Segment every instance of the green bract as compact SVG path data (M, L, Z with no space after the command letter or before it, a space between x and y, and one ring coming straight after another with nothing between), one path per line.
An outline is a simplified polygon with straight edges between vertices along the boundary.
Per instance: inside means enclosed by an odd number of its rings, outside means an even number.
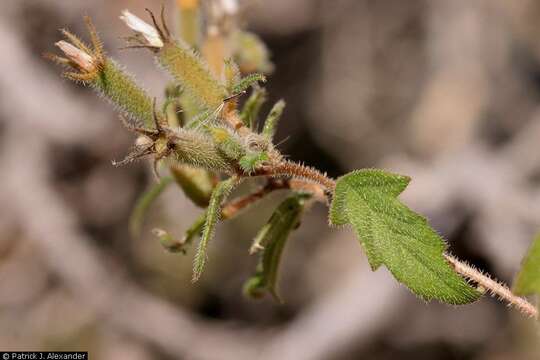
M199 245L194 261L194 267L193 280L194 282L198 280L203 272L206 261L206 252L209 242L213 236L215 231L215 227L221 216L221 204L235 187L239 184L241 180L235 177L231 177L231 178L224 180L217 185L212 193L208 207L206 211L206 218Z
M516 279L514 286L515 293L519 295L527 295L536 294L540 295L540 234L535 239L523 261L521 270Z
M262 252L255 275L248 280L244 286L244 291L248 296L256 298L261 297L265 291L269 292L277 301L281 302L279 295L276 289L281 259L284 248L289 235L299 224L304 205L305 200L311 196L299 193L289 197L278 206L268 221L261 229L255 238L249 253Z
M440 236L430 227L425 218L412 211L400 202L397 197L408 185L410 178L385 172L380 170L360 170L348 174L338 179L334 197L330 211L330 222L335 225L349 224L353 226L367 254L371 266L374 271L382 265L386 266L396 278L417 295L426 300L436 299L451 304L462 304L474 301L481 295L466 283L450 266L443 257L446 245Z

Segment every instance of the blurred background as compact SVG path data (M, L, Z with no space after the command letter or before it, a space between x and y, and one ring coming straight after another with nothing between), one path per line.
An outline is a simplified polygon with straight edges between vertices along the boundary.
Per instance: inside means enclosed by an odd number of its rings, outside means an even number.
M538 331L533 322L487 297L471 305L456 307L419 301L383 268L372 273L352 231L328 229L326 208L319 204L306 213L301 227L293 234L285 254L280 285L285 304L244 299L241 289L257 261L246 254L253 236L269 216L280 197L271 197L236 219L222 223L211 246L208 268L198 284L191 284L192 252L185 256L166 253L150 232L151 227L165 227L179 236L201 212L173 187L152 208L140 239L128 235L128 218L138 195L154 182L146 162L115 169L110 161L124 157L134 137L122 127L113 109L90 91L60 78L60 69L41 58L41 52L52 51L62 26L86 36L81 15L91 15L111 56L126 66L154 96L160 96L168 79L146 52L119 51L128 32L117 16L125 7L144 18L144 6L157 10L162 1L108 0L2 0L0 31L0 350L89 350L92 359L491 359L540 359ZM426 215L432 224L447 240L453 253L510 284L534 235L540 228L540 2L532 0L377 0L262 0L242 3L244 21L269 45L275 69L268 82L271 103L282 96L288 105L277 136L282 152L336 176L357 168L378 167L412 176L413 181L401 198L412 208ZM170 9L175 1L164 1Z

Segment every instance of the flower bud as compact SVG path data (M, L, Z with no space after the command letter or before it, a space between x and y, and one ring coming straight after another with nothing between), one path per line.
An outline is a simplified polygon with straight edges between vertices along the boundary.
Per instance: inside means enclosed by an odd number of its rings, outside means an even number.
M87 72L91 72L95 70L96 65L92 56L81 49L78 48L66 41L62 40L55 43L56 46L60 48L62 52L66 55L66 57L82 70Z
M125 22L127 26L137 33L143 36L149 46L159 48L163 47L164 45L163 41L160 36L158 31L152 26L133 14L127 10L123 10L120 19Z

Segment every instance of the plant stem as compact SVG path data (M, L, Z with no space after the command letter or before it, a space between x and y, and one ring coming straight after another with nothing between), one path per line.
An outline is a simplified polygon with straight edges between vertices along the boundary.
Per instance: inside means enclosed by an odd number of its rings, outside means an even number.
M485 289L493 296L499 296L500 300L505 301L511 306L515 307L526 316L538 319L538 311L535 306L530 303L526 300L512 293L510 289L505 285L493 279L489 275L484 274L480 271L448 254L444 254L444 255L448 262L452 265L456 272L468 279L473 281Z
M336 182L325 174L314 168L289 161L284 161L276 165L263 168L263 173L257 175L278 176L288 176L305 180L318 184L323 187L327 192L334 193Z

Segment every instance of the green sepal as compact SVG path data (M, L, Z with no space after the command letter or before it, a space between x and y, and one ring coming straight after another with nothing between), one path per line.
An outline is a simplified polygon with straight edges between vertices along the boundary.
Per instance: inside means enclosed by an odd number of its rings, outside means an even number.
M473 302L481 295L452 269L443 256L446 246L444 241L429 225L426 219L412 211L400 202L397 197L408 185L410 178L381 171L368 169L352 172L338 179L329 216L331 224L336 225L350 224L354 228L367 255L371 267L374 271L381 265L385 265L399 282L403 283L415 294L425 300L435 299L452 304L463 304Z
M521 269L516 278L513 288L515 294L524 296L533 294L540 295L540 235L538 235L533 242L524 259L523 260Z
M215 232L215 227L221 216L221 204L228 196L233 189L241 182L241 178L236 177L232 177L218 183L211 195L210 201L206 213L205 222L196 255L195 255L192 281L195 282L199 279L205 267L207 256L207 250L208 244Z
M274 136L280 119L283 113L286 104L284 100L279 100L272 108L267 117L265 121L264 126L262 131L262 135L268 139L272 140Z
M238 163L243 172L248 175L252 173L261 165L265 162L269 160L269 155L265 152L253 152L245 155L241 157Z
M241 112L240 117L244 125L248 127L252 130L255 130L255 126L260 110L262 106L267 100L267 93L265 89L258 86L253 88L252 94L250 96L246 101L243 107Z
M164 177L157 183L152 186L139 197L132 212L130 217L129 224L130 233L134 236L139 236L141 231L144 218L149 208L164 190L172 183L173 179L172 177Z
M279 205L271 216L268 222L264 225L256 236L250 249L250 253L262 251L255 275L246 281L244 288L244 293L249 296L257 298L262 296L266 292L270 293L276 301L282 302L277 289L277 285L279 273L279 268L284 248L291 232L298 227L303 210L305 201L310 195L302 193L297 193L287 198Z
M229 172L233 170L232 164L217 147L211 136L203 131L186 129L187 128L179 128L174 130L174 136L171 136L160 144L157 141L155 146L159 145L163 147L171 147L173 150L165 160L170 166L179 165L189 165L193 167L200 168L211 171L222 172Z
M223 152L226 157L231 160L237 160L245 155L245 151L240 142L236 137L236 136L224 128L211 128L210 131L214 140L217 145L219 150Z

